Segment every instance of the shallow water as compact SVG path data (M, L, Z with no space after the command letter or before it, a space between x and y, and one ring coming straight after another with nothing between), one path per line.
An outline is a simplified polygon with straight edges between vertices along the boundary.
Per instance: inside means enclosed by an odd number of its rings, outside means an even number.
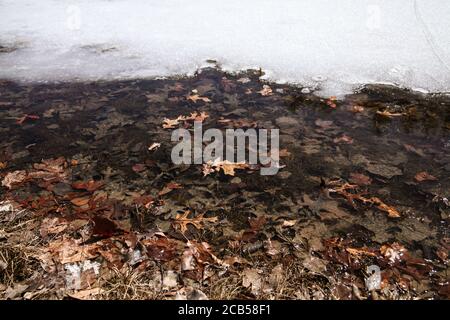
M355 297L344 288L348 271L360 280L359 285L363 291L364 267L379 264L388 283L386 297L445 297L448 293L448 267L442 253L449 249L450 147L450 97L415 93L388 86L369 86L340 100L320 98L297 87L261 82L257 71L234 75L211 69L204 69L192 78L36 85L0 82L0 162L4 164L0 177L16 170L29 170L44 159L65 157L70 175L67 181L21 183L10 189L1 188L1 200L13 200L43 216L60 216L70 221L84 214L91 218L102 214L128 232L142 234L157 228L173 239L207 241L219 256L233 251L230 242L239 241L239 254L245 257L256 255L261 262L268 258L271 264L289 257L306 262L311 256L319 258L327 268L308 265L312 271L336 277L343 283L330 290L328 298ZM170 153L174 143L170 142L171 129L162 129L163 119L187 115L195 111L208 113L203 128L250 127L280 129L280 149L286 149L280 163L285 166L274 176L261 176L258 170L237 170L234 177L216 173L203 177L201 165L176 166L171 163ZM107 197L105 209L74 205L70 201L87 193L73 188L70 183L89 180L104 181L104 186L90 193L89 197ZM184 235L174 228L173 221L185 209L210 217L218 217L218 223L203 229L190 226ZM392 261L381 253L381 245L400 243L408 253L407 258ZM136 206L145 195L157 200L144 214L134 212ZM366 254L351 256L346 248L371 248L377 256ZM171 181L183 186L163 195L157 195ZM194 89L211 102L186 100ZM38 200L50 196L58 203L58 209L44 202L36 204ZM380 202L399 213L400 217L389 217L387 210L380 209ZM271 86L272 94L265 96L259 93L264 84ZM267 248L268 238L278 250L273 256ZM147 149L154 141L162 144L155 152ZM348 189L338 189L348 182L355 186ZM227 125L218 122L222 118L231 120ZM295 221L294 225L283 225L284 221ZM346 199L349 194L357 197Z

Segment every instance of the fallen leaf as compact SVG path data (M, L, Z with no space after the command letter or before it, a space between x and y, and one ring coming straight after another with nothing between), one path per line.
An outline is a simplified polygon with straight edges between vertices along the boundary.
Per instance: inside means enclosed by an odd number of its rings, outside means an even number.
M429 181L433 181L437 180L437 178L424 171L416 174L414 178L417 182Z
M391 244L386 244L381 247L380 250L381 253L384 257L389 259L390 263L394 263L398 262L402 260L404 255L407 251L405 247L396 242L395 242Z
M174 128L179 125L179 123L180 119L178 118L174 119L170 119L166 118L164 120L163 118L163 123L162 127L165 129L169 129Z
M9 189L11 189L13 184L19 184L23 182L27 179L27 172L23 170L16 170L18 171L11 172L6 175L2 181L2 186L4 186L8 188Z
M98 250L100 246L99 243L80 245L73 239L60 239L47 244L46 251L50 253L53 257L57 261L62 264L71 263L92 259L99 255ZM38 257L45 262L46 262L45 254Z
M321 128L322 129L326 129L330 128L333 124L333 121L328 120L324 120L318 119L315 121L315 125Z
M56 217L54 218L45 218L42 222L40 228L40 232L41 236L45 238L50 234L57 234L67 229L68 225L67 221L61 219L61 218Z
M115 222L107 218L99 216L94 216L92 220L94 224L92 235L96 237L102 237L106 238L119 234L123 233L123 230L120 229Z
M89 197L78 197L80 198L75 198L71 200L70 200L73 205L80 207L87 205L89 203L90 199Z
M161 145L161 143L156 143L156 142L154 143L150 146L148 148L149 151L153 151L158 149Z
M165 237L154 237L153 239L149 239L144 241L143 242L147 250L147 255L151 258L160 261L169 261L173 259L176 255L177 249L174 242L168 239L164 236Z
M28 119L32 120L36 120L40 119L40 117L36 115L31 115L27 114L19 118L17 118L16 123L20 125L21 125Z
M382 111L378 111L375 113L379 116L386 118L390 118L402 116L405 114L401 113L392 113L386 110Z
M372 183L372 179L369 177L363 174L357 173L350 173L350 177L349 181L360 186L367 186L371 184Z
M237 81L237 82L245 84L246 83L251 82L251 80L249 78L245 77L241 78L240 77Z
M132 170L137 173L142 172L146 170L146 165L141 163L137 163L139 164L136 164L132 166Z
M336 100L337 102L337 98L334 96L329 97L326 101L326 104L332 108L335 109L337 106L335 102Z
M290 227L294 226L297 222L297 220L283 220L283 222L281 226L284 227Z
M227 175L234 176L235 174L235 170L238 169L243 169L248 168L248 164L244 162L239 162L237 163L231 162L227 160L222 161L218 158L213 161L209 160L206 164L203 165L203 172L204 176L205 176L215 171L218 171L223 170L224 174Z
M6 168L7 167L7 163L5 162L0 162L0 170L2 170Z
M187 99L192 101L195 102L200 101L198 100L208 103L212 101L207 97L203 97L196 93L192 94L187 97Z
M213 223L218 221L218 217L212 217L206 218L205 219L204 214L200 214L194 217L190 218L189 219L190 212L191 211L187 210L185 212L181 214L177 214L174 221L174 225L179 228L180 232L184 234L187 230L187 226L190 224L192 225L197 229L202 229L204 226L205 222L208 222Z
M379 198L374 197L370 199L377 205L377 208L388 213L388 217L394 218L398 218L401 217L401 214L394 208L390 206L389 206L380 200Z
M273 94L271 87L267 85L263 85L263 89L259 91L256 92L260 93L263 96L269 96Z
M88 180L90 181L85 182L81 181L75 182L72 184L72 188L78 190L85 190L89 192L93 192L105 185L104 181Z
M351 111L355 113L360 113L364 111L364 107L363 106L356 105L352 106L352 107Z
M352 255L355 256L365 256L363 255L375 257L378 255L376 253L371 251L370 249L364 248L346 248L346 251Z
M157 194L160 196L167 194L173 190L176 189L184 188L178 183L171 182L171 183L166 184L166 186Z
M82 300L86 300L90 298L92 299L96 299L92 296L95 296L101 294L103 291L99 288L90 288L92 289L80 290L73 293L69 293L68 296L72 298Z
M263 283L263 281L259 272L259 270L247 268L248 269L244 269L243 273L242 284L245 288L249 288L251 292L254 296L258 296L261 292L261 288Z
M354 139L349 136L344 134L342 136L338 137L333 140L335 144L336 143L341 143L352 144Z

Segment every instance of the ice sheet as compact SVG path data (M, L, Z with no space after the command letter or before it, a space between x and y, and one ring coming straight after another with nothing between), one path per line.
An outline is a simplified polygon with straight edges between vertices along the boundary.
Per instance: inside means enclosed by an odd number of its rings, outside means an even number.
M238 70L249 67L261 67L271 80L292 82L304 85L320 85L326 94L339 94L350 90L359 84L373 82L391 82L403 86L434 91L450 91L450 0L342 0L336 1L312 0L229 0L225 1L203 0L190 1L174 0L82 0L78 1L48 0L0 0L0 45L17 50L0 54L0 78L34 81L110 79L152 77L192 73L209 59L215 59L227 70Z

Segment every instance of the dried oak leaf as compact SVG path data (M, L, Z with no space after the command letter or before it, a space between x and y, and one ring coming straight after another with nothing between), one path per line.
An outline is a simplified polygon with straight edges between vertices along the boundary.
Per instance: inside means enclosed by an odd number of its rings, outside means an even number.
M177 214L174 221L173 222L175 226L175 227L179 228L180 232L184 234L187 230L187 226L190 224L194 226L194 227L198 229L202 229L203 228L205 223L208 222L213 223L218 221L218 217L204 217L204 214L200 214L194 217L190 218L189 219L190 212L191 211L187 210L185 212L181 214Z
M227 175L234 176L235 174L235 170L238 169L244 169L250 167L244 162L236 162L238 163L231 162L227 160L222 161L218 158L213 161L209 161L205 164L203 166L203 172L204 176L205 176L215 171L219 172L217 171L223 170L224 174Z
M179 117L175 119L171 119L167 118L163 119L163 122L162 127L165 129L170 129L174 128L179 125L179 121L184 119L180 117Z
M198 101L202 101L208 103L212 101L207 97L200 96L198 93L194 92L192 93L194 94L190 94L187 98L189 100L193 101L194 103Z

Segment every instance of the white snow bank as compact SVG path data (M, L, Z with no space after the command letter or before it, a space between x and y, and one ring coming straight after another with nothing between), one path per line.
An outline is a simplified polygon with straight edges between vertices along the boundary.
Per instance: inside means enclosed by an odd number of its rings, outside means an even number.
M267 71L269 79L307 84L321 82L326 94L338 94L349 90L358 83L379 82L390 82L409 87L418 87L433 91L450 91L450 0L341 0L337 1L315 0L228 0L224 1L204 0L71 0L0 0L0 45L20 47L16 51L0 54L0 77L36 81L82 79L108 79L163 76L177 74L191 73L204 64L206 59L216 59L227 69L234 70L250 67L260 67Z

